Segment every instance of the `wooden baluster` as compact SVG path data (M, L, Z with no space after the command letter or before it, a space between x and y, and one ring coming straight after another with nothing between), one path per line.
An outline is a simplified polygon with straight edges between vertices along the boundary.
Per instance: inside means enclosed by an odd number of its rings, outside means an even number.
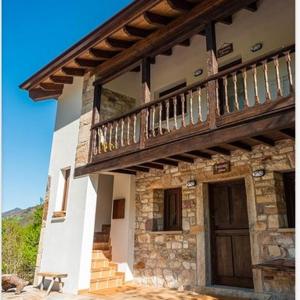
M265 81L266 97L266 101L272 100L271 99L271 98L269 86L268 73L268 69L267 60L265 60L261 63L263 64L264 76Z
M155 106L153 106L151 107L152 115L152 136L154 137L156 136L155 131Z
M112 134L113 127L113 123L109 123L108 125L109 129L109 135L108 146L107 148L111 151L113 150L112 143L112 138L113 132Z
M220 116L221 114L220 106L219 91L219 82L220 81L216 80L216 94L217 108L216 107L217 111L217 115Z
M118 149L118 128L119 124L118 121L114 124L116 124L115 127L115 149Z
M137 122L137 118L136 114L134 114L133 119L134 119L133 126L133 139L134 143L137 143L136 134L136 128Z
M243 77L244 91L245 105L247 109L250 105L249 104L248 94L247 87L247 70L245 67L242 72Z
M288 76L290 87L291 93L293 90L293 80L291 66L291 59L290 52L288 51L286 52L284 52L287 66Z
M257 77L257 69L256 64L255 64L251 66L252 68L253 77L254 85L254 92L255 102L256 104L260 104L258 93Z
M128 116L127 119L127 145L130 145L130 116Z
M201 101L202 103L201 96L202 90L201 86L199 87L198 88L198 123L199 121L203 122L202 106L201 103L202 105Z
M194 124L193 109L193 92L191 89L189 92L189 97L190 113L190 122L193 126L195 123Z
M174 125L176 131L178 129L177 118L177 97L173 97L173 103L174 119Z
M225 96L225 104L226 112L229 113L230 113L229 103L228 96L228 86L227 75L223 77L224 92Z
M104 152L107 152L108 149L107 144L107 125L105 125L104 128L104 139L103 144Z
M233 79L234 87L234 96L235 108L238 112L240 109L238 100L237 87L237 76L236 72L235 72L231 74Z
M166 100L165 105L166 103L166 121L167 131L170 132L169 119L169 111L170 107L169 107L170 105L169 100L170 99Z
M181 102L182 118L182 126L185 127L186 127L185 113L184 109L185 111L185 95L183 94L181 94Z
M96 143L95 147L96 153L97 154L101 153L101 130L99 127L95 129L96 131Z
M279 63L278 56L274 56L276 57L273 57L273 62L274 62L276 78L277 90L277 96L282 96L282 92L280 80Z
M162 129L162 103L159 103L159 134L161 135L163 134Z
M147 140L149 137L149 110L147 107L146 112L146 118L145 123L146 121L145 128L145 136Z
M121 138L120 136L121 140L121 147L124 147L124 120L122 117L121 122Z

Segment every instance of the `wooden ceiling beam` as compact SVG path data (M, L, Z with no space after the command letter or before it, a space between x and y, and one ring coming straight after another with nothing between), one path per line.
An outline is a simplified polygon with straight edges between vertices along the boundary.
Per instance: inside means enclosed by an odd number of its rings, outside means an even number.
M92 60L88 59L76 58L75 61L75 63L79 65L81 67L90 68L94 68L101 64L103 62L99 60Z
M131 26L127 25L125 25L123 29L126 34L133 37L140 38L144 38L146 37L154 31L155 30L147 30Z
M178 162L174 161L175 160L165 159L159 159L152 162L160 164L164 165L177 166L178 166Z
M63 90L64 85L63 84L59 84L48 82L43 82L39 84L42 89L46 91L52 91Z
M234 141L236 142L232 142L228 144L236 148L247 151L251 151L252 149L251 145L245 143L240 141Z
M47 99L53 98L56 99L62 94L62 90L61 89L59 90L46 91L40 88L35 88L31 90L29 90L29 95L32 99L37 101Z
M193 158L182 155L174 155L169 157L171 159L173 159L179 161L181 161L189 163L194 163L194 159Z
M132 72L140 72L141 69L140 66L138 66L136 67L129 71Z
M174 10L176 10L180 12L186 12L192 9L195 6L190 2L188 2L184 0L167 0L168 5Z
M129 166L131 167L126 167L127 171L128 170L143 172L149 172L149 168L138 166Z
M203 152L198 150L193 150L195 151L190 151L186 153L200 158L211 159L211 154Z
M150 162L152 163L148 162L150 163L144 163L139 166L150 168L163 170L164 169L163 165L154 163Z
M269 146L275 146L275 141L263 135L258 135L250 138L255 141L263 144Z
M50 79L55 83L72 84L73 82L73 77L69 76L53 75L52 76L51 74Z
M288 128L280 130L281 135L282 134L286 137L291 139L295 139L295 128Z
M144 13L144 17L147 22L152 25L160 27L163 26L165 26L173 20L173 18L168 17L152 13L148 11Z
M111 58L118 54L121 51L108 51L100 49L95 48L91 48L89 51L90 54L96 58L106 60Z
M136 175L136 172L131 170L123 169L117 169L110 171L112 172L131 175Z
M257 1L254 1L254 2L246 6L245 9L251 12L256 12L258 8L257 3Z
M231 154L230 150L217 146L213 147L211 147L206 150L209 150L218 154L226 155L230 155Z
M125 49L129 48L135 43L131 41L122 40L113 38L111 38L110 37L106 39L107 44L109 44L112 48Z
M228 17L224 17L218 20L217 22L219 22L226 25L231 25L233 21L232 16L226 16Z
M173 52L172 48L171 48L159 54L162 55L167 56L171 56Z
M67 67L63 67L62 70L63 73L67 75L76 76L84 76L84 75L86 71L86 69L80 68Z
M189 47L190 45L190 39L189 38L179 43L180 46Z

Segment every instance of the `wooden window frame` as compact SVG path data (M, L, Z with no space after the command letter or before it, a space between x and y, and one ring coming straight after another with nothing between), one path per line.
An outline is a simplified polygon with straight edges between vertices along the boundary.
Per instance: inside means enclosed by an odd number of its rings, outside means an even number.
M294 180L295 178L295 171L292 171L288 172L282 173L282 177L284 186L284 191L286 208L287 224L288 228L295 228L295 212L296 214L295 208L295 200L296 202L295 195L295 184L293 188L290 185L290 179L287 177L294 176ZM293 199L294 201L292 201L292 197Z
M164 222L163 220L164 226L164 231L181 231L182 229L182 189L180 186L179 188L175 188L167 189L164 190ZM167 193L175 192L175 190L178 194L177 203L177 211L176 218L177 222L176 225L171 225L170 222L170 217L168 209L169 204L168 203Z
M65 212L67 208L68 200L69 189L70 181L71 169L70 167L63 170L64 184L63 196L61 208L62 209L60 210Z
M122 198L118 199L114 199L113 202L113 208L112 219L124 219L125 217L125 198Z

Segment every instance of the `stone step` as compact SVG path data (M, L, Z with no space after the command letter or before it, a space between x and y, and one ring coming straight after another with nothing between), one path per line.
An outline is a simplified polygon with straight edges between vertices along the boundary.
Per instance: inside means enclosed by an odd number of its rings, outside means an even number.
M92 292L108 288L113 288L118 287L123 285L124 281L124 273L118 272L116 272L116 273L114 276L106 278L96 279L91 279L91 282L89 291Z
M108 259L104 258L106 259L92 259L91 268L92 269L100 268L104 267L107 268L109 267L109 263Z
M111 257L111 252L109 251L97 250L93 250L92 255L92 259L105 259L109 257Z
M116 270L112 269L109 267L105 268L98 268L92 269L91 275L91 279L101 279L114 277L116 274Z
M93 249L96 250L110 250L111 248L110 244L107 242L94 242L93 245Z

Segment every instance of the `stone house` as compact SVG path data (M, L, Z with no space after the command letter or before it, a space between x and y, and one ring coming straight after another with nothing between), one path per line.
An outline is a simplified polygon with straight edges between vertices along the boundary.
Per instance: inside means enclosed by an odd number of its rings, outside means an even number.
M78 293L118 286L130 281L140 284L161 287L193 289L212 293L243 296L257 299L294 299L295 279L295 99L294 95L295 47L294 0L266 0L198 1L186 0L136 0L20 85L34 101L57 98L57 113L52 146L47 193L47 203L36 271L68 273L64 287L65 292Z

